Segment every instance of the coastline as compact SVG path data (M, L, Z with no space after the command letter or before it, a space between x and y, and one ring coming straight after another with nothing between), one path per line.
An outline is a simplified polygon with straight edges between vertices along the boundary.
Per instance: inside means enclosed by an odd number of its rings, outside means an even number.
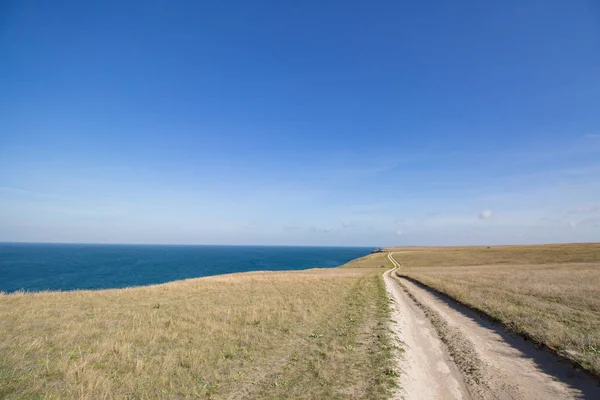
M182 280L157 285L118 289L26 293L0 296L0 397L33 397L38 396L105 398L136 396L140 398L173 397L219 397L276 399L286 394L296 397L327 398L362 393L361 397L379 398L387 396L394 381L391 339L387 333L386 321L389 317L388 301L381 275L380 260L367 256L354 259L340 267L284 271L253 271Z
M301 270L311 268L330 268L340 266L358 257L368 254L371 248L357 247L225 246L159 246L51 244L0 244L0 273L4 278L0 284L0 291L7 293L22 291L30 292L49 291L94 290L128 288L160 284L182 280L242 272L261 271Z

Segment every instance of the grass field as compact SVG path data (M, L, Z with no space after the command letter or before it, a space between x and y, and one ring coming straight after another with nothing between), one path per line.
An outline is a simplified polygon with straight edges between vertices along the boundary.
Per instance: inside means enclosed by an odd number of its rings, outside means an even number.
M73 398L106 399L187 398L301 398L310 399L385 398L393 385L395 374L391 340L387 326L389 316L388 301L381 277L382 265L390 265L379 255L367 257L353 263L353 268L319 269L289 272L256 272L187 280L152 286L117 290L0 294L0 399Z
M600 376L600 243L582 244L525 246L399 248L390 248L396 260L403 265L398 274L407 276L447 294L452 297L499 320L514 331L525 335L556 350L588 370Z

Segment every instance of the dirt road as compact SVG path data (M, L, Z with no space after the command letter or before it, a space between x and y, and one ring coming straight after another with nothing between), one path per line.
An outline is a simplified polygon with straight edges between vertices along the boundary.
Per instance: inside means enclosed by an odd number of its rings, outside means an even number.
M482 317L475 312L419 284L397 276L394 271L402 268L395 258L389 253L390 260L396 266L396 270L385 272L384 278L388 292L394 303L393 312L393 329L403 343L404 352L399 356L400 380L400 390L395 398L414 399L600 399L600 387L597 380L575 369L572 365L546 350L536 348L533 344Z

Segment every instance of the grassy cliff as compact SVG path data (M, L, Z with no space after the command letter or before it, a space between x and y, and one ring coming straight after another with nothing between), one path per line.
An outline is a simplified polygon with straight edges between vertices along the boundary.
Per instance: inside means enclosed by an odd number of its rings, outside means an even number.
M387 330L388 302L381 278L382 265L389 266L387 261L376 255L360 259L350 265L358 268L319 269L285 272L254 272L186 280L152 286L112 290L0 294L0 398L123 398L134 399L157 398L340 398L386 398L393 381L392 343Z

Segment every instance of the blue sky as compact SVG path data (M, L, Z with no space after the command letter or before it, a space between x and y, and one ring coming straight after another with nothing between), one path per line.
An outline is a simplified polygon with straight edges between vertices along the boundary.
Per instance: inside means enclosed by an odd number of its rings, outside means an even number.
M564 0L482 2L474 1L370 2L124 1L104 2L58 1L8 1L0 5L0 241L135 243L347 245L475 244L600 241L600 6L597 1Z

